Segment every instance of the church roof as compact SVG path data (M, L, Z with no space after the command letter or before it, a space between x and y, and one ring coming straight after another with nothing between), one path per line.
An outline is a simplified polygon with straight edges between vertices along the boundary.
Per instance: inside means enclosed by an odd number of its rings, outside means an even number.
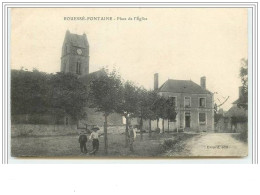
M79 35L70 33L68 39L68 40L73 46L83 48L87 48L89 44L88 43L86 35Z
M106 72L102 69L91 73L80 76L80 78L83 82L84 83L89 83L92 78L97 78L101 76L106 75Z
M205 89L204 89L199 85L190 80L177 80L169 79L157 90L160 92L169 92L180 93L197 94L211 94L211 92Z

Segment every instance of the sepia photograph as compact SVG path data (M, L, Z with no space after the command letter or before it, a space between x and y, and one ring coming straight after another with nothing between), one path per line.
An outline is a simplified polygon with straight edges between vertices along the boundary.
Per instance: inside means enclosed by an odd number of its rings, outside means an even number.
M10 116L11 120L10 131L10 156L17 159L36 158L109 159L152 159L207 158L244 158L248 156L248 135L250 131L248 124L248 12L248 8L150 8L146 7L134 8L83 8L10 8Z

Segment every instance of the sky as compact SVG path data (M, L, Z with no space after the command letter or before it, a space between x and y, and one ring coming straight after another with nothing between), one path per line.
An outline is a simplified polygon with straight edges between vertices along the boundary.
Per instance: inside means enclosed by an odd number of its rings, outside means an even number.
M30 70L36 68L40 71L51 73L59 72L61 52L66 30L76 34L86 33L90 47L90 73L106 66L110 71L114 68L118 70L124 80L130 80L149 89L153 88L154 73L159 73L159 86L169 79L191 80L200 85L200 77L206 76L206 88L215 94L215 100L218 105L229 96L228 101L221 107L227 111L238 97L238 87L242 85L239 76L240 62L242 58L247 58L248 54L247 15L247 9L241 8L12 8L11 13L11 69L17 69L24 68ZM112 20L64 20L64 17L83 17L87 18L96 17L112 17ZM134 20L134 17L146 18L144 21Z

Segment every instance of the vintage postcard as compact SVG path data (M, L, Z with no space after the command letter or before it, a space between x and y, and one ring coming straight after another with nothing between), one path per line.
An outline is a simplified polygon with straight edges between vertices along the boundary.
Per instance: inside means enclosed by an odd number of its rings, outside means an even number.
M120 159L124 158L129 159L150 158L154 159L175 158L244 157L248 156L248 92L248 8L148 8L144 7L134 8L124 8L11 8L10 13L10 46L11 140L11 156L17 158L37 157L48 158L102 159L107 158Z

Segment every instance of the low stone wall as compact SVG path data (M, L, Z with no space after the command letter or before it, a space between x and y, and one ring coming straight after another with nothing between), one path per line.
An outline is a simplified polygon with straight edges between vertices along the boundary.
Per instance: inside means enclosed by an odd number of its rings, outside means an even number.
M46 125L38 124L40 125L28 124L14 124L12 125L11 126L11 135L12 137L23 136L53 136L72 135L77 135L81 130L82 129L77 129L77 125L66 125L68 126L62 125ZM109 126L108 129L108 133L111 134L119 134L124 133L125 129L125 126L121 125L122 126ZM104 126L99 126L100 130L99 132L102 133L104 132L103 127Z

